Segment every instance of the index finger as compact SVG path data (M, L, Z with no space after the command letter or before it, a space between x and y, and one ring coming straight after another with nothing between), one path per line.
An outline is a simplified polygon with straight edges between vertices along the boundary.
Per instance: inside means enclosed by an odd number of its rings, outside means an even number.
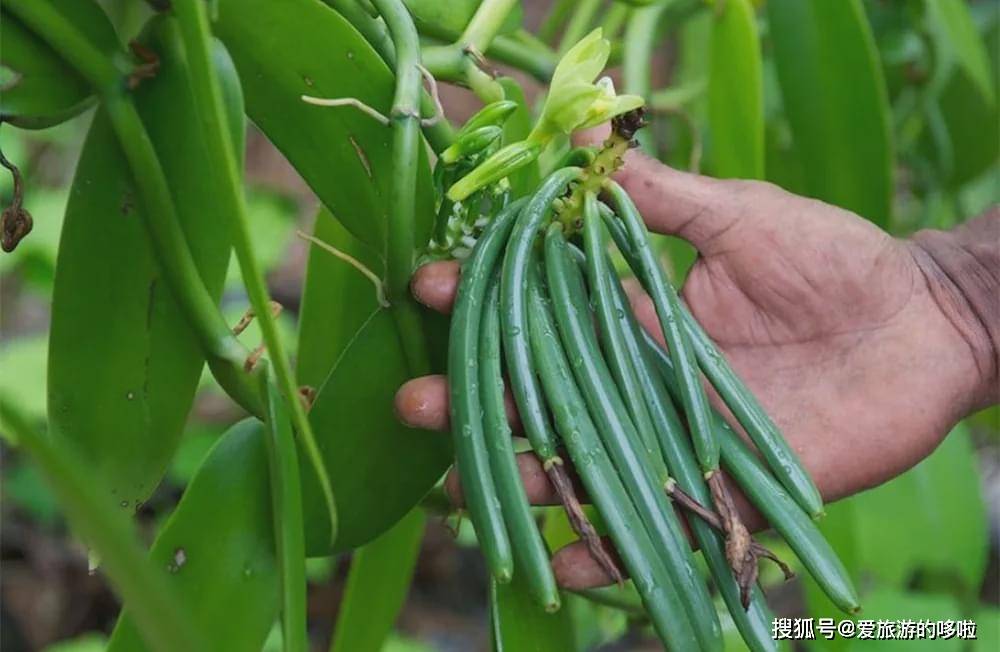
M416 270L411 280L411 291L417 300L428 307L444 314L449 314L452 309L459 280L459 272L460 266L457 260L432 262L424 265Z

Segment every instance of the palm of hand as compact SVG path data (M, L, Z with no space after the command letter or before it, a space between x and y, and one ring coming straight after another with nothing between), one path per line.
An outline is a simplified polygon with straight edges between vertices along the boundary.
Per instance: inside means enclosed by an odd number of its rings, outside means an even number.
M794 196L766 183L712 181L711 197L686 215L684 205L691 195L680 201L678 221L658 224L654 214L652 227L691 239L702 254L689 273L682 293L692 312L796 448L828 500L880 483L916 463L937 444L951 414L929 414L925 407L940 389L921 380L936 375L927 369L950 367L940 357L939 338L954 336L952 326L941 316L907 244L893 238L853 213L816 201ZM647 298L632 300L638 315L651 332L657 333L655 314ZM638 205L654 206L661 197L645 186L654 196Z

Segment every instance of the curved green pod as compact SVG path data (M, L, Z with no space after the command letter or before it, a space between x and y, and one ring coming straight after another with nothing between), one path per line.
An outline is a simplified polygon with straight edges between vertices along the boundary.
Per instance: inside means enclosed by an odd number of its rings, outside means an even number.
M488 290L492 284L496 266L523 202L517 202L503 211L486 227L473 252L463 265L454 305L448 357L449 401L452 433L457 467L462 479L463 495L488 567L498 583L508 583L513 575L513 559L509 537L503 519L494 481L484 427L484 413L480 388L480 355L479 346L481 325Z
M833 603L847 613L856 613L861 609L857 593L843 564L821 533L817 525L801 508L760 462L748 446L728 425L718 413L713 411L712 424L719 439L725 468L736 481L755 507L763 514L773 528L780 533ZM647 333L644 338L669 392L677 400L679 389L674 376L674 363L670 356Z
M646 450L650 462L660 483L666 485L670 478L661 453L650 414L644 400L636 366L629 353L625 331L627 314L615 306L608 274L615 274L606 256L607 245L598 210L598 203L595 194L587 193L584 199L583 218L583 229L587 280L605 358L622 400Z
M551 202L564 191L566 184L579 177L580 168L563 168L549 176L524 209L515 225L503 260L501 290L501 312L504 353L512 390L526 434L536 455L545 463L556 458L556 436L549 421L539 383L532 366L528 330L529 311L526 291L530 262L538 231L551 211Z
M48 411L53 434L70 439L91 454L95 472L106 478L113 494L107 498L125 509L133 509L155 489L181 435L205 359L192 328L185 321L160 272L148 240L139 199L117 139L105 114L98 113L87 137L69 199L60 242L54 289L48 365ZM180 222L205 286L216 299L221 293L229 257L229 222L214 217L223 212L216 192L203 181L208 172L201 136L187 127L194 121L194 101L188 86L173 19L163 16L154 18L147 31L147 42L162 58L157 79L145 81L135 92L136 103L170 180ZM220 47L216 52L216 66L225 83L233 143L243 151L242 102L231 61Z
M823 514L822 498L811 477L776 425L750 391L739 378L711 339L701 327L685 305L681 302L680 321L691 342L699 367L744 428L768 463L769 467L785 488L806 512L817 517ZM638 268L639 264L623 225L609 210L602 215L605 224L623 255L633 268Z
M639 521L657 544L657 553L683 600L684 608L702 650L718 650L722 648L721 627L705 583L697 569L688 543L672 505L665 493L664 483L655 474L654 467L630 418L600 351L592 325L582 275L572 257L559 224L552 224L545 235L545 268L560 336L567 353L574 362L573 372L595 425L599 428L602 440L639 515Z
M678 384L681 390L683 410L689 426L694 447L703 471L707 474L717 470L719 462L719 445L713 434L709 421L710 409L688 332L682 327L680 314L682 309L680 299L675 289L668 280L649 242L647 229L632 200L621 186L614 182L609 182L608 190L622 220L628 244L627 249L632 255L630 262L636 264L635 273L652 298L664 337L677 359L676 371Z
M75 116L94 104L94 93L88 82L43 40L36 35L5 8L0 13L0 65L3 69L4 84L0 93L0 120L25 129L39 129L51 127ZM106 55L112 56L121 51L121 45L113 26L102 8L91 0L79 0L74 2L60 2L53 5L55 9L70 19L83 34Z
M527 290L530 313L530 345L540 382L558 430L590 497L602 515L615 546L636 586L656 631L670 649L679 651L698 649L698 642L679 596L650 536L642 526L640 518L602 443L575 378L560 339L548 299L541 287L541 270L535 269L529 276Z
M515 564L515 576L536 603L551 614L560 608L561 600L549 559L549 553L538 527L522 482L505 406L500 324L499 273L496 273L487 291L480 327L479 356L480 390L486 441L489 453L490 466L502 512L512 544Z
M690 496L703 505L711 504L711 495L700 470L685 428L646 349L641 328L633 313L623 287L609 262L605 274L612 289L612 305L615 310L626 316L627 323L623 329L623 338L638 375L643 397L647 404L665 460L678 485ZM728 608L730 615L748 647L755 652L766 652L779 649L771 634L772 614L759 587L753 587L749 608L744 609L738 587L726 557L723 540L708 524L697 517L688 521L717 588Z

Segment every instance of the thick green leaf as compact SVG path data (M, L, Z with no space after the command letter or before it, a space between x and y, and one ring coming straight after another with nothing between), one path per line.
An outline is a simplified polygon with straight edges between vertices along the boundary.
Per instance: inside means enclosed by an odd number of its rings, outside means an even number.
M980 491L977 461L967 429L960 423L933 454L905 474L886 484L854 498L861 560L867 574L899 588L905 587L916 571L933 571L954 577L971 597L976 595L982 582L988 548L985 507Z
M3 91L0 95L0 114L3 120L24 128L44 128L58 123L75 115L92 103L92 94L88 83L80 76L40 39L27 29L15 18L4 12L0 15L0 42L4 43L0 55L0 64L3 68L4 80Z
M443 473L450 459L450 440L441 434L415 430L401 425L392 408L395 391L409 377L394 320L389 310L382 309L372 314L346 347L318 392L310 416L332 483L337 502L339 526L335 550L346 550L367 543L387 529L413 507ZM318 488L306 480L306 524L319 519L320 501L316 500ZM328 554L321 532L307 532L307 550L312 554Z
M319 107L302 102L301 95L329 98L354 97L384 113L389 113L394 87L393 75L377 54L346 20L318 0L220 0L216 31L227 46L235 62L245 92L248 115L287 158L320 199L354 236L381 252L385 236L386 201L391 180L390 129L353 107ZM429 239L433 211L429 169L425 153L421 150L416 201L418 221L416 242L423 244Z
M761 179L764 172L764 135L762 70L760 44L753 7L750 0L727 0L722 11L713 22L710 49L710 68L708 88L708 120L710 136L708 155L713 176L728 178Z
M539 608L522 577L515 573L513 580L509 584L501 585L491 578L490 585L490 621L493 652L535 652L572 651L577 649L571 615L565 607L552 615Z
M338 503L340 532L336 547L342 550L362 545L383 532L411 508L442 473L449 459L449 438L403 428L395 418L391 407L396 388L409 377L391 313L378 307L374 285L354 267L314 244L310 253L300 321L298 377L301 383L319 389L310 417L328 465ZM354 237L324 210L317 217L314 236L359 260L381 276L384 265L380 257ZM317 555L327 552L313 535L308 549Z
M48 409L52 434L72 441L91 457L94 473L105 478L113 495L107 498L124 508L133 508L150 494L159 481L175 449L189 410L204 359L194 336L161 277L148 242L130 172L106 115L98 113L90 130L74 180L59 246L49 346ZM157 78L145 81L136 92L136 101L167 175L179 218L206 286L217 297L221 291L229 254L229 233L215 189L204 182L208 173L202 140L195 129L194 101L187 82L173 19L162 16L153 20L148 31L150 45L160 55L161 65ZM238 84L226 84L234 140L242 152L243 132ZM231 64L220 50L216 59L223 78L236 79Z
M408 592L426 522L426 516L420 508L414 508L402 519L378 538L361 548L354 554L344 596L335 626L331 652L380 652Z
M299 331L297 375L300 383L318 389L326 379L334 364L362 326L379 307L374 286L361 272L329 252L315 245L310 245L299 322ZM325 208L317 214L313 233L314 237L353 257L380 276L384 273L384 262L377 254L354 237Z
M885 228L890 224L893 188L891 124L885 85L873 38L859 0L769 0L767 9L784 106L790 123L798 160L804 174L804 189L807 194L852 210Z
M51 48L6 11L0 15L0 64L3 74L3 89L0 93L0 115L4 121L20 127L37 129L52 126L76 115L92 103L92 93L88 83ZM68 17L79 30L105 55L114 56L120 49L120 42L113 26L100 6L91 0L55 3L58 11Z
M192 612L211 649L229 652L258 652L278 612L279 580L274 551L265 428L262 423L248 418L227 431L214 447L185 492L183 498L158 535L149 556ZM145 650L138 636L133 618L126 607L112 635L109 652Z

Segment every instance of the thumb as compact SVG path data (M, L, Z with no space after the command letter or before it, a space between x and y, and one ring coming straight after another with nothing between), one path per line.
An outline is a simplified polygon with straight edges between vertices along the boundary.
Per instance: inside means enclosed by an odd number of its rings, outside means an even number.
M626 153L623 166L613 177L628 192L650 230L683 238L705 255L711 254L717 245L719 236L730 231L744 213L743 206L754 200L746 194L759 193L765 187L751 182L718 179L677 170L634 149ZM599 144L608 136L609 129L606 124L574 134L574 143L578 145Z

